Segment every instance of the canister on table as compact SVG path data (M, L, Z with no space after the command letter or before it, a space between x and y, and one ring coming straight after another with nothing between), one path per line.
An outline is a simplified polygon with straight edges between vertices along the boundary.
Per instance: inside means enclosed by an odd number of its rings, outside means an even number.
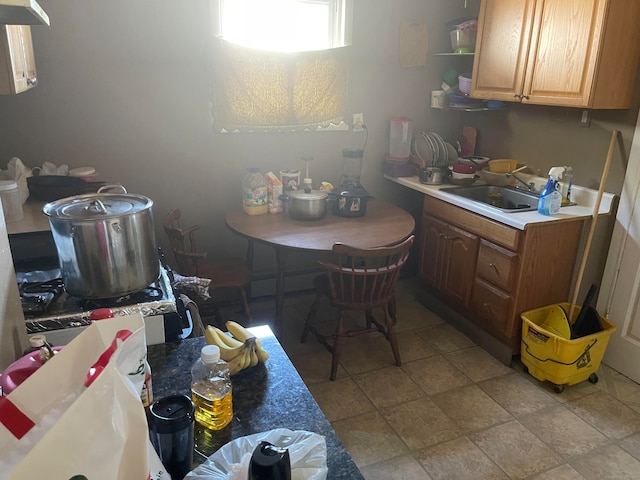
M280 178L285 192L290 191L296 190L300 188L300 171L293 169L286 170L280 170Z

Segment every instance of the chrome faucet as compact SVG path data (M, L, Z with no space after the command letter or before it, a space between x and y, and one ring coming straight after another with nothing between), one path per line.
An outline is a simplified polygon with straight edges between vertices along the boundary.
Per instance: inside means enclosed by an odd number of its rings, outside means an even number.
M534 182L530 182L528 183L523 180L513 173L506 173L505 175L509 178L513 177L514 178L523 185L527 190L529 192L538 194L540 192L535 188L535 184ZM517 186L514 188L523 188L518 186Z

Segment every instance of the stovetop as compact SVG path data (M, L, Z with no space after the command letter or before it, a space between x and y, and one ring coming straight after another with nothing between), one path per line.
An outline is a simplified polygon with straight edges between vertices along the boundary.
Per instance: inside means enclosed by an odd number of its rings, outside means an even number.
M28 271L30 272L16 272L25 320L27 324L27 333L38 333L50 330L90 325L90 313L99 308L110 308L116 316L140 312L145 317L173 313L177 311L175 298L167 269L161 266L159 278L146 288L117 298L93 300L72 296L65 292L59 269Z

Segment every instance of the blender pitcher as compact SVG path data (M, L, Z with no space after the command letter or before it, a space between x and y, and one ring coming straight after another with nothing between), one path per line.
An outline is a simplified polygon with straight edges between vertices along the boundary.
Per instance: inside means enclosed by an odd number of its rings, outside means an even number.
M395 160L401 160L406 159L410 156L411 150L412 126L412 119L405 117L392 117L390 125L390 142L389 157Z
M362 149L346 148L342 150L343 156L343 172L339 182L341 188L355 187L360 186L360 181L364 151Z

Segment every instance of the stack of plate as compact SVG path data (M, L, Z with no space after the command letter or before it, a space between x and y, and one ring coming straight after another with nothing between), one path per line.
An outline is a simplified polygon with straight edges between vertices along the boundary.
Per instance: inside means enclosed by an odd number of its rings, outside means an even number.
M444 141L441 136L433 132L425 132L419 131L414 134L412 140L412 154L427 167L438 167L445 168L453 164L458 158L456 149L450 144Z

